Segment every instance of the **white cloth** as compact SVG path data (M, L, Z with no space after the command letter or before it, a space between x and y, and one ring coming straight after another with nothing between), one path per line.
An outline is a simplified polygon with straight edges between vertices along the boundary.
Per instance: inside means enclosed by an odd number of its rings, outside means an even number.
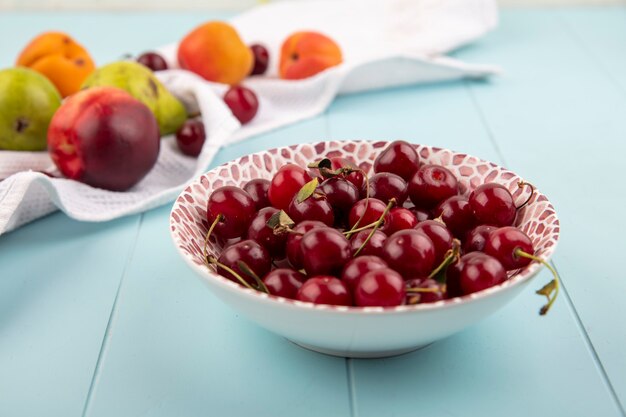
M220 98L226 86L208 82L189 72L174 69L157 73L168 89L190 106L200 109L207 133L207 139L199 158L186 157L179 152L172 137L163 139L158 162L151 172L136 186L125 192L113 192L94 188L78 182L60 178L51 178L37 171L56 172L46 152L35 153L0 151L0 178L7 178L0 182L0 234L47 214L59 208L72 218L85 221L104 221L150 209L173 200L185 184L205 170L220 147L301 120L312 117L324 111L336 95L395 86L467 77L482 78L498 72L494 66L468 64L441 55L485 34L497 24L496 0L311 0L273 3L255 8L230 20L247 44L258 42L267 46L270 53L270 67L266 76L255 76L244 81L245 85L255 91L260 101L259 113L248 125L241 126ZM308 79L297 81L280 80L276 76L280 44L289 34L304 29L321 31L340 43L344 56L344 63ZM176 44L160 49L168 62L175 67Z

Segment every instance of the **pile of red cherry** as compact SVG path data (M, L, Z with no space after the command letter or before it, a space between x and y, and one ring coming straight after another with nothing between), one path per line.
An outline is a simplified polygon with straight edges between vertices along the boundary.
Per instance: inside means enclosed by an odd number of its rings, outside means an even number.
M210 226L205 241L205 264L216 267L217 273L244 286L274 295L312 303L364 307L427 303L474 293L502 283L508 279L508 275L533 261L544 262L535 256L532 242L526 234L514 226L517 211L530 200L517 205L508 189L498 183L486 183L473 190L467 197L459 194L459 181L450 170L438 165L422 164L413 146L403 141L394 141L374 160L374 176L369 177L349 160L338 158L322 159L305 168L291 164L284 165L271 180L253 179L242 187L224 186L213 191L208 200L207 219ZM549 299L540 312L545 315L559 292L557 276L538 292ZM217 239L224 247L218 255L208 254L207 245L209 238Z

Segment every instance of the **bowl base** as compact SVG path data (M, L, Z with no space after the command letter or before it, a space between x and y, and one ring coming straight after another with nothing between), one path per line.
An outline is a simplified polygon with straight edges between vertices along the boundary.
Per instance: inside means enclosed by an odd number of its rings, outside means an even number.
M363 359L371 358L371 359L388 357L401 355L404 354L419 350L428 346L433 343L429 343L424 345L407 348L375 351L360 351L338 350L325 348L298 342L289 339L288 340L294 344L308 350L332 356L351 358L365 358Z

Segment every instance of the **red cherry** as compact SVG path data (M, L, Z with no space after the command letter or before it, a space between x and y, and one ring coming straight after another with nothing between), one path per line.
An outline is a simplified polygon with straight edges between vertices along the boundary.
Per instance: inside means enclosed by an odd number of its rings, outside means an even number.
M362 250L359 251L358 256L365 256L369 255L382 257L382 249L387 238L387 235L379 229L377 229ZM371 228L355 233L350 240L350 245L352 256L355 256L356 252L363 244L371 232Z
M433 243L430 238L423 233L416 230L403 230L393 234L387 239L383 248L383 258L388 264L392 268L400 273L407 279L415 277L426 276L432 271L435 264L435 248Z
M387 268L370 271L366 273L360 278L356 284L354 292L354 301L357 306L395 306L403 304L406 295L405 288L405 284L402 276L392 269Z
M300 287L296 298L301 301L310 302L316 304L323 304L348 306L352 306L352 298L348 288L344 282L332 276L317 276L309 279Z
M304 221L298 224L293 228L292 233L289 233L286 244L286 250L287 258L292 267L298 270L303 269L302 252L300 245L300 240L305 233L316 228L323 228L327 226L323 223L318 221Z
M336 157L330 158L331 162L331 169L334 171L341 168L347 168L358 169L358 168L355 162L346 158ZM363 172L359 170L344 176L346 180L352 183L359 190L361 190L363 186L365 178Z
M476 188L469 196L469 203L475 217L480 224L486 224L498 226L509 226L513 224L516 216L516 207L512 196L508 189L501 185L496 183L487 183Z
M442 285L433 279L425 278L417 278L406 281L406 286L407 290L411 288L419 288L435 290L434 292L411 292L407 291L406 298L406 304L419 304L430 303L440 301L446 298L446 294Z
M427 220L418 224L414 229L422 232L432 240L435 250L435 266L439 265L444 259L447 251L452 248L453 237L450 231L446 227L445 225L440 222L433 220Z
M348 286L353 291L354 291L356 284L361 277L366 273L374 270L388 268L387 263L378 256L360 256L350 260L344 267L341 274L341 278Z
M491 232L498 228L494 226L484 225L478 225L467 233L466 237L463 243L463 251L466 253L477 251L483 251L488 237Z
M167 62L165 60L162 56L154 52L147 52L142 54L137 58L137 62L147 67L154 72L158 71L167 70L168 68Z
M190 119L185 122L176 133L176 139L179 149L185 154L191 156L199 156L206 138L205 133L204 124L199 120Z
M239 188L234 186L225 186L217 189L211 193L207 205L207 222L212 225L216 218L221 214L224 218L216 224L213 233L224 239L230 239L243 236L249 225L251 220L255 213L254 201L246 192Z
M404 141L394 141L388 145L386 149L374 160L374 169L375 173L388 172L401 176L405 181L409 181L413 176L419 167L419 158L413 146Z
M265 284L270 294L287 298L295 299L298 291L302 285L306 281L306 277L302 274L292 269L286 268L278 268L268 273L263 279L264 284Z
M262 277L266 275L271 270L271 265L269 253L259 244L252 240L245 240L230 246L223 250L218 259L219 263L228 267L235 271L242 278L251 285L256 285L256 280L242 271L239 266L239 262L245 263L257 276ZM217 273L235 282L240 283L239 280L230 273L218 265Z
M350 182L344 178L336 177L335 177L324 180L318 187L319 191L325 195L328 202L333 209L336 222L346 220L347 216L351 208L359 199L359 190Z
M270 185L270 181L265 179L254 179L249 181L244 185L243 190L247 192L251 197L255 204L256 210L259 210L263 208L271 205L268 196L268 192Z
M395 198L397 205L402 205L407 198L408 188L407 183L399 176L392 173L384 172L373 175L370 179L369 184L369 196L380 200L387 204L392 198ZM365 197L365 193L363 193L363 197Z
M272 207L267 207L260 210L252 220L248 229L247 237L257 242L267 249L270 255L274 259L280 259L284 258L287 238L287 234L274 234L273 229L267 226L268 220L279 210Z
M363 199L354 204L349 214L348 224L351 228L358 222L358 226L361 227L366 226L378 220L384 212L386 208L386 204L380 200L373 198Z
M419 222L421 222L430 219L430 214L428 211L414 207L410 207L409 210L414 214L418 221Z
M460 196L453 196L443 201L434 211L435 217L440 217L447 227L453 234L456 238L462 238L476 223L474 216L467 198Z
M259 104L256 94L251 90L242 86L233 86L228 89L223 98L235 117L239 120L241 124L246 124L254 118L258 110Z
M438 165L423 165L416 173L409 182L409 195L415 206L430 209L434 207L448 198L454 196L458 193L458 180L450 170Z
M267 69L269 61L269 54L267 49L262 45L258 44L254 44L249 47L254 57L254 65L250 75L260 75L265 73Z
M342 233L332 228L327 227L323 228L315 228L305 233L302 237L300 243L304 268L309 276L320 275L338 274L351 256L350 245L348 241Z
M268 197L273 206L283 210L287 209L293 198L304 185L312 179L303 168L293 164L286 164L280 168L271 181L268 191Z
M414 228L418 223L416 216L409 210L405 208L398 207L391 209L386 217L382 230L389 235L401 230L410 229Z
M448 269L455 277L458 281L458 287L463 295L474 293L494 286L504 282L507 278L506 272L503 266L497 259L482 252L472 252L465 255L455 264L451 265Z
M492 256L498 260L506 270L513 270L525 267L531 262L531 259L517 255L515 251L520 250L528 254L534 255L534 250L532 242L528 236L520 230L511 226L497 229L491 232L487 238L484 249L485 253Z
M332 207L326 198L322 196L318 197L312 196L299 203L296 194L293 198L288 208L287 212L289 216L294 222L299 223L306 220L314 220L319 221L329 226L333 226L334 222L334 213Z

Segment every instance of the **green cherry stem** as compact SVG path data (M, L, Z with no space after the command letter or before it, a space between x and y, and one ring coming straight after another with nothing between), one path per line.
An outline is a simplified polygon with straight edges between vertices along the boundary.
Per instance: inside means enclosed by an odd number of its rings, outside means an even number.
M407 288L406 291L408 293L432 293L441 292L439 291L445 292L445 283L442 287L444 288L425 288L419 287Z
M383 213L381 215L379 219L375 222L373 227L366 239L363 243L355 252L353 257L357 257L361 250L365 247L372 237L376 231L383 223L385 217L391 209L393 207L396 205L396 198L391 198Z
M440 272L446 268L455 261L459 257L460 253L460 241L454 239L452 244L452 248L447 251L443 260L428 276L429 279L436 277Z
M540 263L547 267L553 275L553 279L547 284L539 290L535 291L539 295L544 295L548 301L540 310L540 315L544 315L548 312L558 295L560 287L560 279L555 269L546 261L534 255L525 252L518 248L514 253L516 256L526 258Z
M366 230L375 226L378 222L378 220L367 225L348 231L344 231L343 234L344 234L349 238L351 234L357 233L361 231Z
M219 214L218 214L213 222L209 228L205 237L203 251L204 261L206 266L209 266L208 259L208 243L211 235L216 225L224 219L224 217L221 213Z
M530 201L535 192L535 189L533 185L527 182L521 181L519 182L518 183L518 187L521 188L526 186L530 187L530 194L526 200L520 205L516 207L516 210L519 210L527 205Z
M240 270L255 280L257 284L257 290L260 291L264 292L269 294L269 290L261 279L245 262L239 260L238 265Z
M250 289L257 290L253 287L245 280L235 271L231 268L219 262L215 257L211 256L207 259L207 260L209 264L212 264L217 266L225 270L231 274L244 286Z

